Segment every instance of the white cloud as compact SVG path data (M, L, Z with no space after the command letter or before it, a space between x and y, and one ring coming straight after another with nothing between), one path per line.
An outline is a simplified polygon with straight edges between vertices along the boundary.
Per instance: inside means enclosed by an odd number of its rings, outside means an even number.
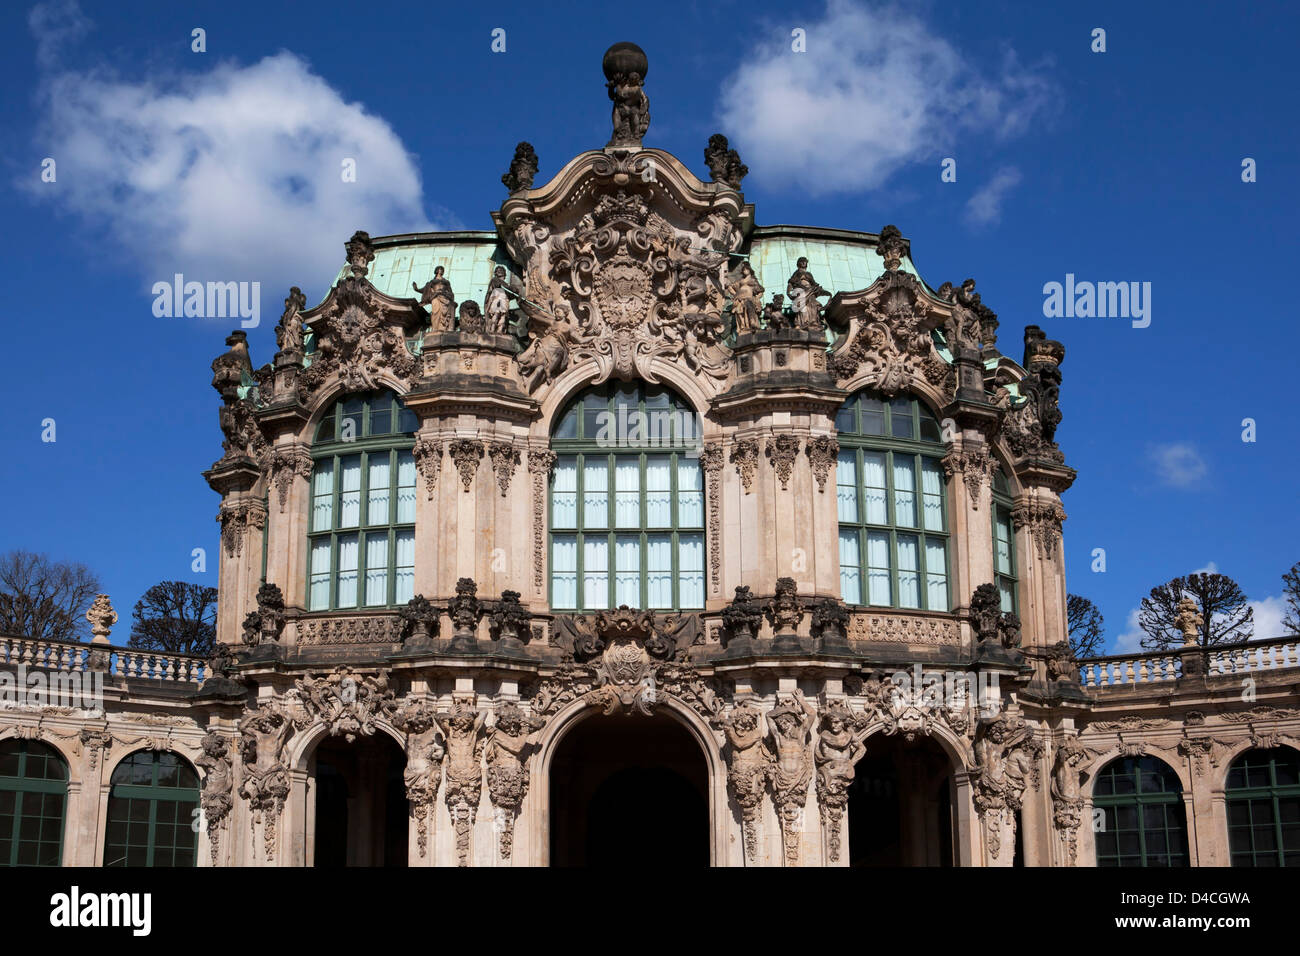
M1254 611L1254 625L1253 638L1258 639L1269 639L1285 636L1288 632L1283 623L1289 608L1284 596L1279 595L1249 602L1249 607Z
M987 183L971 196L966 205L966 218L968 223L976 226L995 225L1001 220L1001 206L1005 197L1023 179L1017 167L1006 167L999 170Z
M1139 624L1139 608L1134 608L1129 613L1126 620L1125 630L1114 639L1114 647L1111 653L1120 654L1142 653L1141 640L1147 636Z
M1057 98L1055 86L1038 71L1024 69L1010 50L994 76L976 69L964 54L915 16L898 7L868 5L852 0L829 0L824 17L773 28L772 38L745 52L742 63L723 85L719 115L722 130L736 141L759 180L796 185L812 194L873 189L906 164L933 158L938 178L938 159L952 154L960 133L1002 139L1022 134ZM807 53L792 52L791 26L806 30Z
M1208 466L1195 446L1185 441L1153 446L1150 450L1150 457L1160 480L1168 485L1179 488L1186 488L1194 486L1207 474Z
M35 192L105 232L147 282L182 272L198 281L267 279L278 289L295 283L321 292L343 261L342 245L356 228L376 234L431 228L423 209L421 180L415 162L389 124L357 103L349 103L299 57L283 51L251 65L221 62L201 73L133 80L104 69L71 69L50 65L42 77L42 151L57 161L57 183L34 186ZM49 8L30 22L42 49L68 32ZM356 182L342 182L343 160L356 160Z
M1194 570L1189 574L1215 574L1220 573L1216 562L1211 561L1205 566Z
M36 40L36 61L42 67L50 67L59 60L63 47L74 42L90 30L91 23L83 14L75 0L51 0L34 6L28 17L28 24Z

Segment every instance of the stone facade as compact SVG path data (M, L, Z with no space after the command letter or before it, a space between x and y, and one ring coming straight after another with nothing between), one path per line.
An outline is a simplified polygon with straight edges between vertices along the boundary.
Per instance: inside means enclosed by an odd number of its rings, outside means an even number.
M271 363L255 369L242 332L213 364L225 451L204 476L220 496L219 655L208 662L0 638L0 662L106 674L103 709L19 708L0 711L0 736L43 741L69 764L64 863L101 864L112 768L132 750L174 751L201 770L204 821L198 865L299 866L320 862L329 787L317 772L322 747L351 761L347 862L377 862L383 840L357 822L383 817L382 800L357 782L385 785L373 742L391 739L406 802L405 862L411 865L530 866L553 862L569 784L554 776L584 724L612 753L671 723L695 749L707 822L699 848L711 865L851 866L856 828L868 827L853 781L875 754L898 755L897 785L908 790L898 859L919 864L1088 866L1096 860L1092 781L1117 756L1158 755L1181 781L1192 864L1228 863L1225 773L1247 749L1300 746L1296 640L1240 649L1073 662L1058 650L1067 635L1061 496L1075 479L1055 441L1064 347L1030 325L1021 362L997 350L997 319L968 282L930 287L914 273L908 241L891 225L876 234L758 227L739 187L746 169L721 135L708 142L706 182L673 155L641 144L649 125L645 55L623 43L605 57L614 128L609 146L579 154L537 187L538 155L522 142L503 180L510 194L492 215L496 232L348 240L344 273L314 309L291 290ZM564 611L551 606L549 529L556 425L576 394L601 382L664 384L697 413L704 533L703 602L694 609ZM916 398L943 426L950 610L848 606L841 593L836 480L838 409L859 391ZM309 610L309 539L315 435L337 399L388 390L416 417L413 599L368 609ZM1011 497L1018 615L999 612L992 543L995 474ZM485 285L466 291L446 270L455 244L476 246L493 268ZM858 265L815 275L802 248L856 249ZM961 674L970 691L938 694L894 674ZM868 261L872 281L845 284Z

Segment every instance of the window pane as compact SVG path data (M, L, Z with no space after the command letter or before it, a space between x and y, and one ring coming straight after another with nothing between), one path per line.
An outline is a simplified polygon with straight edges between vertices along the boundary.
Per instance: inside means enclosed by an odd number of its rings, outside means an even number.
M551 554L552 576L552 603L554 607L562 609L577 609L577 550L576 537L568 535L562 536L556 535L552 543Z
M417 472L412 453L408 451L400 451L398 455L398 491L397 524L413 524L415 520L416 486Z
M1012 574L1012 554L1011 545L1012 535L1010 521L1006 513L999 508L995 525L995 567L997 572L1001 574Z
M907 608L920 608L919 570L919 555L917 538L912 535L901 535L897 536L898 560L899 606Z
M677 459L678 501L678 526L686 528L703 527L703 501L702 476L698 460L679 455Z
M355 607L357 602L358 539L356 533L338 537L338 607Z
M341 475L339 528L357 527L360 519L361 464L359 454L342 458L340 464Z
M895 455L893 468L894 488L895 523L903 527L917 527L915 501L915 470L914 461L909 457Z
M890 563L889 554L889 537L887 533L872 532L868 534L867 547L867 569L869 585L869 604L888 606L891 602Z
M932 458L922 458L922 479L924 526L926 530L944 531L943 510L943 478L940 464Z
M577 467L576 458L572 456L564 456L557 460L552 486L551 503L551 514L552 526L556 528L577 528Z
M345 441L353 441L363 437L363 412L364 404L361 399L352 399L343 403L343 408L340 417L340 423L339 438Z
M330 572L331 550L328 535L324 538L315 540L311 543L310 564L309 609L314 610L329 609Z
M378 453L369 455L368 466L369 471L367 495L368 499L367 525L388 524L391 494L390 481L390 462L388 453Z
M609 605L608 542L604 536L598 537L589 536L584 539L583 554L584 580L583 607L587 609L607 609Z
M606 528L608 524L609 483L608 478L608 464L606 458L589 456L585 459L583 476L584 486L583 494L584 500L584 509L583 516L584 526L588 528Z
M578 419L580 403L576 403L565 414L553 434L554 439L576 439L578 435Z
M920 421L921 439L925 441L938 442L942 440L941 430L937 421L931 413L923 407L920 410Z
M671 535L665 534L647 535L647 608L661 609L672 607L672 558Z
M838 432L846 434L854 433L857 431L855 419L855 399L850 399L838 412L836 418L835 425Z
M883 403L878 399L863 396L860 401L861 417L861 434L883 436L885 432L884 421L884 410Z
M679 604L680 608L704 608L704 536L700 534L679 534L678 559L679 572L678 576Z
M615 464L615 483L616 493L615 508L616 528L640 528L640 463L639 456L617 456Z
M379 533L377 534L368 534L366 539L365 602L367 606L384 605L387 599L388 539L387 534Z
M615 603L639 609L641 603L640 588L640 539L639 535L620 535L616 540L616 556Z
M333 460L332 458L317 463L313 472L312 483L312 508L311 531L322 531L331 529L333 502L334 479Z
M890 416L891 433L892 437L910 439L915 437L913 428L912 415L913 401L906 399L896 399L890 402Z
M863 452L863 463L864 507L866 523L881 525L888 524L886 504L886 479L885 454L877 452Z
M395 603L400 605L408 602L414 595L414 576L415 542L414 530L400 531L395 534L395 562L396 566L395 577Z
M839 536L839 552L842 598L848 604L862 604L861 588L860 551L858 534L855 530L841 530Z
M670 460L668 455L648 455L645 460L646 478L646 527L663 528L671 527L671 495Z
M858 512L856 470L856 454L851 450L842 450L837 458L836 473L837 505L839 522L858 522Z
M927 609L934 611L948 611L946 564L946 545L944 541L927 537L925 547L927 586Z
M998 583L1000 598L1000 610L1004 612L1015 612L1014 584L1010 579L999 577Z

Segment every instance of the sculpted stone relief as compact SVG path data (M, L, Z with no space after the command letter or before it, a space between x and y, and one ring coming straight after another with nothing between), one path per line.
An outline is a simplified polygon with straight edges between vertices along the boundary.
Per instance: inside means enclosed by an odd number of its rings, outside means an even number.
M496 710L493 727L488 738L485 755L487 763L487 779L490 797L499 815L499 849L502 860L511 858L513 843L514 821L529 786L528 759L539 747L539 732L546 723L543 719L525 713L512 701Z
M1037 790L1040 785L1042 744L1034 739L1032 732L1018 713L1004 713L984 724L975 742L974 804L984 821L986 842L990 857L995 860L1001 857L1003 850L1014 842L1016 819L1026 789Z

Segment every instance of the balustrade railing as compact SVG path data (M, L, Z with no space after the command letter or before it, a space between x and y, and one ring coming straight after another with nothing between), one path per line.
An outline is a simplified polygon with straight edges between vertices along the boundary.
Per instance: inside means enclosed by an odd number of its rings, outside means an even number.
M83 672L90 669L90 654L102 651L108 654L107 674L111 676L164 681L199 683L207 677L207 664L203 658L190 655L160 653L126 648L0 635L0 666L7 665L67 672Z
M1163 651L1133 655L1115 655L1085 659L1078 662L1081 685L1088 688L1150 684L1179 679L1182 675L1182 653ZM1208 648L1205 652L1207 676L1213 676L1234 673L1300 667L1300 636L1290 636L1285 638Z

